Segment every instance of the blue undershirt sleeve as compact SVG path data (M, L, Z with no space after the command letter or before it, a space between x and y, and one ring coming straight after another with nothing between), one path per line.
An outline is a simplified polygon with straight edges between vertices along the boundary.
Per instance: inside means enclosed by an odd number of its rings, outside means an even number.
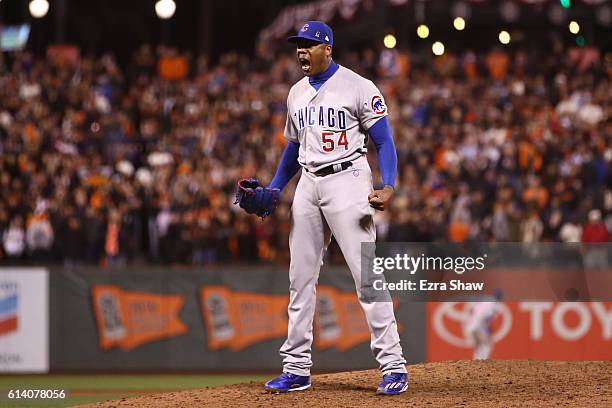
M395 186L395 180L397 172L397 154L392 135L391 129L387 117L383 117L371 126L368 132L376 148L378 164L380 169L383 183L385 185Z
M280 162L275 175L269 186L271 188L278 188L282 190L290 180L297 172L301 167L298 161L299 148L300 144L294 141L289 141L283 152Z

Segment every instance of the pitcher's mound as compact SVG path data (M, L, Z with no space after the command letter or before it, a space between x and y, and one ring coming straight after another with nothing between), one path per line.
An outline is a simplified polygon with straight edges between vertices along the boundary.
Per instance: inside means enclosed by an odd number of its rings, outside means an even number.
M151 395L135 398L88 405L92 407L278 407L363 407L374 408L384 406L447 407L452 406L487 407L550 407L554 406L589 407L612 407L612 362L565 362L507 360L503 361L459 361L421 364L409 366L410 386L407 392L398 396L377 396L374 391L380 379L379 371L374 370L318 375L313 376L310 390L275 395L265 393L261 383L248 383L228 386Z

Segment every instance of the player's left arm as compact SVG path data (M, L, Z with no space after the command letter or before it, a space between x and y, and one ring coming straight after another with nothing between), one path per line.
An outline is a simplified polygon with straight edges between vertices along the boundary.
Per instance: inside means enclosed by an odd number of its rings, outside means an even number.
M383 181L384 186L382 189L373 191L369 194L368 199L371 206L376 209L383 211L387 206L393 194L394 190L395 179L397 171L397 156L395 147L392 136L391 129L387 120L388 110L381 92L372 81L367 80L360 82L358 89L358 114L361 126L368 132L376 147L377 151L377 158Z
M390 126L387 117L383 116L374 123L370 128L368 132L376 148L377 154L377 159L381 173L383 183L384 187L379 190L375 190L370 193L368 197L370 205L374 208L378 210L384 211L394 192L395 180L397 172L397 154Z

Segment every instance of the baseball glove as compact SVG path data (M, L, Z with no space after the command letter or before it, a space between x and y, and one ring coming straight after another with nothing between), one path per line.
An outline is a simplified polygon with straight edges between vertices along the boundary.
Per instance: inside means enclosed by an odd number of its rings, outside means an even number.
M235 200L234 204L238 204L242 208L249 214L255 214L261 217L262 219L274 212L278 205L280 200L280 190L277 188L262 187L257 179L251 178L253 179L243 179L239 181Z

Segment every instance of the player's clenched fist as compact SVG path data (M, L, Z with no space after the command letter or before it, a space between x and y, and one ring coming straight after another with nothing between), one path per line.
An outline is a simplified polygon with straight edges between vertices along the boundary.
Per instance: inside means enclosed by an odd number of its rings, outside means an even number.
M372 207L380 211L384 211L394 192L393 188L389 185L385 185L383 189L379 190L375 190L370 193L368 197L369 202Z

